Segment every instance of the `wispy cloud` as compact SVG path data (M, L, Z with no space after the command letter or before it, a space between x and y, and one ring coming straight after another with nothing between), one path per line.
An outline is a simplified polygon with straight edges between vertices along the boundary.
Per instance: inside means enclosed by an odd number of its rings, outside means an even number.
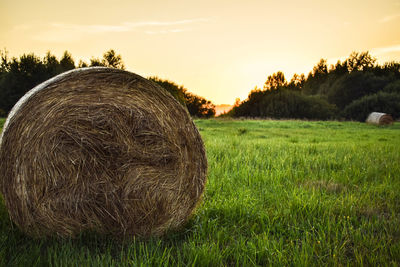
M400 43L399 45L395 45L383 47L380 47L371 49L371 54L375 55L376 56L382 55L384 54L396 52L400 52Z
M31 31L34 29L41 29L33 34L32 38L39 41L50 42L72 42L83 38L89 34L119 33L126 32L140 32L151 35L175 33L190 31L189 25L194 25L209 22L211 18L193 18L195 19L190 19L170 21L146 21L126 22L112 25L100 24L85 25L80 24L53 23L46 25L40 25L36 27L25 25L21 25L14 27L14 31Z
M203 18L195 18L197 19L192 19L172 21L151 21L129 22L125 22L121 24L117 25L104 25L100 24L90 25L68 24L52 23L51 27L58 29L78 31L88 33L98 33L121 32L126 32L133 31L139 28L158 28L162 27L164 28L172 26L181 25L185 25L203 22L207 22L211 19ZM166 30L164 31L154 31L157 32L178 32L173 30Z
M400 18L400 14L396 14L392 15L389 15L384 17L377 21L380 23L386 23L397 19Z
M49 28L51 29L68 31L79 32L96 34L99 33L120 32L126 32L131 30L131 28L123 25L88 25L68 24L52 23Z
M187 28L185 29L180 29L179 28L175 29L161 30L156 31L158 30L149 31L145 31L145 33L151 35L160 34L177 33L188 31L189 31L191 30Z
M394 45L382 47L378 47L370 49L366 49L365 51L369 51L372 56L376 57L391 53L400 52L400 44L396 44L398 45ZM346 60L349 56L348 54L347 56L343 56L337 57L328 58L327 61L328 65L333 64L333 65L337 63L339 60L342 62Z
M125 24L125 25L136 28L136 27L153 26L169 26L180 25L196 23L201 22L209 22L210 20L210 18L194 18L196 19L191 19L172 21L167 22L155 21L132 22L123 23Z

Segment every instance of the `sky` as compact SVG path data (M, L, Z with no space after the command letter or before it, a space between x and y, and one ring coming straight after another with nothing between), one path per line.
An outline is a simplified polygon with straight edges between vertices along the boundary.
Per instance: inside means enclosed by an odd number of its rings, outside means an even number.
M233 104L236 98L244 100L255 86L262 87L268 76L282 70L289 81L294 73L309 73L322 57L330 63L335 63L339 59L345 59L353 51L361 52L368 51L381 62L400 61L400 0L356 0L314 1L228 0L179 1L175 0L116 0L112 1L96 0L71 0L67 1L51 0L0 0L0 48L7 49L10 57L32 52L41 57L48 51L60 58L66 49L71 53L76 62L82 60L89 62L90 58L98 57L111 48L121 55L127 70L145 77L157 76L184 86L191 92L210 100L216 104Z

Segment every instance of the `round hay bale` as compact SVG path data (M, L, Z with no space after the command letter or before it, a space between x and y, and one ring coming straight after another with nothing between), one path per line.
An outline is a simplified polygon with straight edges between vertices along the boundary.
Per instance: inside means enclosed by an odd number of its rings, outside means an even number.
M374 112L370 113L366 120L366 122L370 124L381 125L386 125L393 124L393 119L391 115L384 113L377 112Z
M24 232L34 237L51 236L73 237L85 230L118 237L162 235L168 230L181 226L192 213L202 195L206 183L207 162L203 142L187 111L166 91L154 83L132 73L115 69L97 67L73 70L59 75L32 89L16 104L5 123L0 142L0 188L11 218Z

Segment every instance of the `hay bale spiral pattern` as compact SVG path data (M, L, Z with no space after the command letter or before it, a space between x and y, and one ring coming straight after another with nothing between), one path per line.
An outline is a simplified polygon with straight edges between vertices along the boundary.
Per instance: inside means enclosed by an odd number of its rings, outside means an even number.
M0 143L0 188L11 218L22 230L32 236L52 236L73 237L85 230L116 236L139 236L162 235L168 230L181 226L190 216L200 199L206 182L207 164L203 142L187 111L167 92L157 85L133 73L109 68L84 68L61 74L31 90L13 109L5 125Z

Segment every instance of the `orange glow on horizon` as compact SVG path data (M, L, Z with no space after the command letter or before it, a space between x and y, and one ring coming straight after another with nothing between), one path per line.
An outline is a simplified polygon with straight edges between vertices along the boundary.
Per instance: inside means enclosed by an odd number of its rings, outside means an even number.
M255 86L261 87L269 75L282 70L289 81L294 73L308 73L320 58L326 58L331 65L338 59L348 57L352 51L369 51L381 63L389 61L400 61L400 4L398 0L385 0L374 2L340 0L336 1L263 1L251 0L246 2L237 0L206 1L137 1L119 0L114 2L94 0L83 1L73 0L68 2L55 0L50 3L46 0L26 1L2 0L0 6L3 14L0 20L0 45L9 51L11 57L31 52L43 57L48 50L60 58L66 49L71 53L77 65L80 59L87 62L93 57L100 57L105 51L112 49L121 54L127 69L145 77L155 76L172 81L187 88L191 92L208 99L217 104L233 104L236 98L244 99Z

